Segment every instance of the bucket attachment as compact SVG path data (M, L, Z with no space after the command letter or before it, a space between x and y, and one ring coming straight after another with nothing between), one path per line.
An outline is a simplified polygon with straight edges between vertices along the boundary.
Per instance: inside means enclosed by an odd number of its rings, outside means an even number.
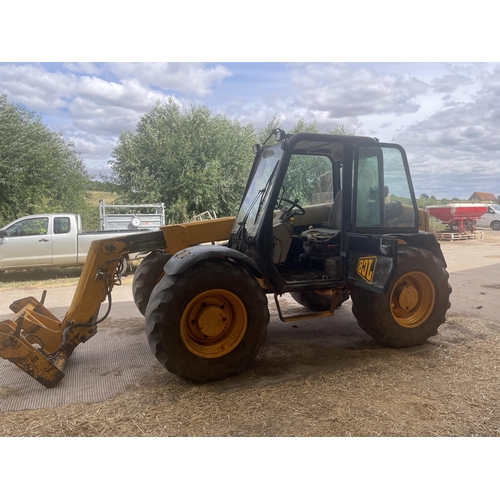
M20 368L46 387L49 388L53 387L64 377L64 373L47 357L21 335L16 335L16 324L13 322L2 322L0 325L0 356L10 361Z
M61 322L42 304L45 297L45 291L40 302L32 296L13 302L10 307L16 314L13 320L6 320L0 323L0 356L10 361L48 388L55 386L64 376L62 370L67 358L66 352L60 350L61 342Z

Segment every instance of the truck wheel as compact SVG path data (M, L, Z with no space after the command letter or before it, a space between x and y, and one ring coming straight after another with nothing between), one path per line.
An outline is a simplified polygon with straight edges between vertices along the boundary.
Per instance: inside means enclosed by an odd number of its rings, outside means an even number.
M253 362L266 338L269 315L267 299L256 279L239 266L223 261L205 261L178 275L165 275L153 292L146 313L146 329L150 348L162 365L169 371L191 382L202 383L224 379L243 370Z
M134 276L132 287L134 301L140 313L144 316L152 291L164 275L163 267L167 263L171 256L160 251L155 251L148 254L142 261L136 270Z
M318 293L314 290L306 290L308 291L294 292L289 293L296 302L313 311L327 311L331 308L332 296L324 295ZM349 298L349 294L346 292L342 292L336 306L338 308Z
M500 221L493 221L491 224L491 228L496 231L499 231L500 229Z
M362 329L380 343L393 347L410 347L423 344L430 337L437 334L438 327L445 322L445 315L450 306L449 296L451 292L447 272L440 261L429 252L421 249L411 247L399 251L397 268L385 295L379 294L355 286L351 293L353 305L352 311Z
M127 275L128 273L131 269L131 265L129 260L127 256L124 256L121 260L121 272L119 273L119 277L121 278Z

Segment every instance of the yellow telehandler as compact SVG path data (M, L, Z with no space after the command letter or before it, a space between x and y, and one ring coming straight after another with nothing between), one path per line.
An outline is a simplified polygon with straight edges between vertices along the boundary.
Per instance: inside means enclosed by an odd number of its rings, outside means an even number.
M378 341L391 347L409 347L425 343L445 320L451 291L444 257L437 239L430 233L427 213L417 208L406 155L399 145L381 143L374 138L307 133L289 134L275 128L273 145L254 145L255 158L237 216L161 227L162 230L93 242L70 308L61 321L43 306L45 292L40 301L31 296L12 303L13 319L0 322L0 356L8 359L45 386L54 387L64 375L63 367L77 345L90 339L110 311L113 285L119 284L123 257L129 253L149 252L135 272L132 288L134 301L145 318L147 339L154 355L167 370L187 380L198 383L219 380L242 371L254 361L267 335L269 316L267 294L273 294L280 320L291 321L329 316L351 296L353 314L364 331ZM303 314L285 317L279 299L286 292L305 308ZM108 299L108 312L101 319L97 317L102 302Z

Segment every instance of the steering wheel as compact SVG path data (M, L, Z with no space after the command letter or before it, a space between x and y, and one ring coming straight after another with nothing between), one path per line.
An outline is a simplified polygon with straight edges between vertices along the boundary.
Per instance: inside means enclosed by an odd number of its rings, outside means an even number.
M290 207L285 210L281 218L283 220L289 218L290 218L294 215L304 215L305 213L305 209L301 206L298 204L298 200L293 201L285 198L281 198L281 203L285 202L286 203L290 205Z

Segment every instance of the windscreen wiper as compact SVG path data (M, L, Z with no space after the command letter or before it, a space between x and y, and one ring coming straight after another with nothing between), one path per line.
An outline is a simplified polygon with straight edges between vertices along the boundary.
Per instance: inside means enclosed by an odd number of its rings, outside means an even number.
M264 189L259 190L256 196L250 205L244 216L242 220L238 223L240 227L236 234L236 239L242 239L248 246L253 242L248 238L246 228L246 223L251 212L253 208L257 202L260 196L261 198L265 191L265 187ZM260 205L259 208L260 211Z

